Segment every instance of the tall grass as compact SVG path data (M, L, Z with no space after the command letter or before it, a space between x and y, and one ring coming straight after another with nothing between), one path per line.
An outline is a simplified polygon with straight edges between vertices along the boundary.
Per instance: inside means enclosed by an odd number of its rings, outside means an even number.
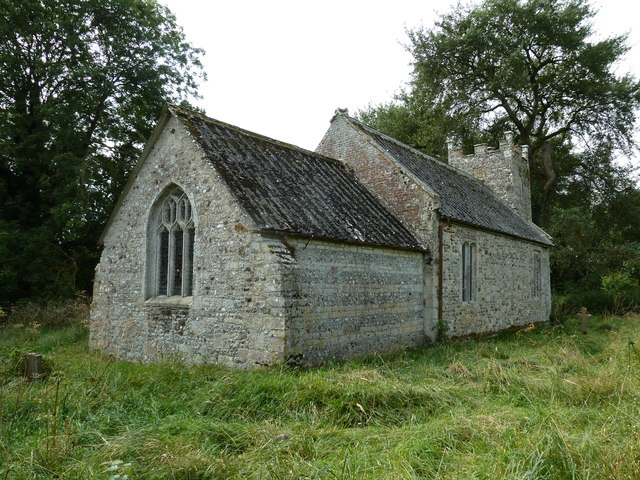
M552 479L636 479L640 468L640 316L593 318L587 335L580 334L577 320L482 338L446 342L434 347L328 365L307 371L278 368L247 372L208 366L185 367L173 362L149 365L128 364L87 350L85 328L79 325L60 328L7 324L0 331L0 479L367 479L467 478ZM42 353L51 372L44 382L25 383L14 364L24 350Z

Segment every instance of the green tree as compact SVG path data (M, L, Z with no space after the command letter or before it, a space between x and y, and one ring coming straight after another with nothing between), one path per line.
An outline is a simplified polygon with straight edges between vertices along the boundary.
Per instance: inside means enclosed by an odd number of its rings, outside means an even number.
M398 140L430 155L446 159L446 147L447 131L445 112L440 110L425 108L415 104L410 96L402 96L402 101L390 103L385 105L371 106L356 113L357 118L366 124L370 125Z
M572 295L575 300L574 309L584 306L596 311L615 307L611 293L620 294L614 287L622 285L621 280L632 279L640 280L640 207L640 192L633 178L631 169L617 165L612 159L611 148L601 144L599 149L577 155L576 165L572 172L560 179L545 229L553 236L555 247L551 253L553 286L557 292ZM628 295L624 303L628 306L632 299ZM603 295L601 287L608 291L610 295ZM637 302L640 298L635 294L633 302Z
M477 6L459 6L439 19L434 26L410 31L408 48L415 59L411 85L390 104L369 108L359 114L360 118L387 133L426 152L446 158L443 146L447 137L455 137L469 150L473 143L488 142L495 145L506 129L515 131L521 144L529 145L533 218L553 236L556 247L552 250L552 281L555 289L576 297L576 305L603 308L602 282L608 278L620 279L636 273L640 255L640 192L630 170L615 164L616 155L633 151L636 114L640 105L640 83L630 75L618 76L613 69L628 50L626 35L598 40L591 23L594 13L586 0L486 0Z
M365 123L381 131L402 142L437 158L446 159L447 155L447 139L454 137L461 141L463 148L471 149L474 144L499 140L500 131L497 135L489 131L483 131L480 116L470 114L453 118L445 104L435 102L431 94L426 89L413 89L399 93L391 103L370 106L357 112L355 116Z
M586 0L488 0L477 6L459 6L439 19L432 28L423 28L408 32L410 42L408 47L415 60L410 92L399 99L412 113L419 107L422 111L443 112L446 134L466 134L455 129L457 124L465 126L467 135L489 138L508 129L516 131L519 143L529 145L531 172L540 172L545 180L539 183L544 204L563 171L558 168L558 161L551 155L552 145L575 144L585 139L596 144L602 142L628 150L634 146L633 138L635 115L640 104L640 83L629 75L616 77L612 68L628 50L625 35L595 41L591 20L594 14Z
M96 240L109 213L165 102L180 102L197 93L197 86L202 70L199 59L202 51L190 46L170 10L153 0L0 0L0 131L0 302L14 301L18 298L72 293L78 286L87 288L97 256Z

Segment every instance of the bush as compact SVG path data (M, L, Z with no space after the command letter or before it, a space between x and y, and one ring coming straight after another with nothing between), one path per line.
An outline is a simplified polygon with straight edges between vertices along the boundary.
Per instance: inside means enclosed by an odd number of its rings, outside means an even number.
M609 292L601 290L576 290L559 295L557 294L553 296L552 316L554 320L560 320L568 316L575 316L584 306L590 313L597 314L603 314L609 312L614 311L615 305L613 295Z
M51 301L46 303L30 302L11 307L8 312L0 311L0 324L22 325L26 326L33 325L48 327L81 326L86 326L88 316L89 304L89 299L84 292L80 292L73 300L57 301Z
M613 312L620 313L637 310L640 305L640 282L632 270L626 269L606 275L602 279L602 286L603 290L611 294L613 298L614 304Z

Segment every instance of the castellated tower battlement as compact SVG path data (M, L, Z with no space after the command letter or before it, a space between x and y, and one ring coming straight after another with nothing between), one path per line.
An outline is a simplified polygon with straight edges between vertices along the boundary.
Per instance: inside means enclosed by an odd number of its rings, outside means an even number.
M504 139L497 150L489 147L485 144L474 145L474 154L464 155L463 151L452 140L448 141L448 163L481 180L500 198L508 205L518 212L520 216L531 222L531 203L530 182L528 158L528 146L515 145L512 132L507 132Z

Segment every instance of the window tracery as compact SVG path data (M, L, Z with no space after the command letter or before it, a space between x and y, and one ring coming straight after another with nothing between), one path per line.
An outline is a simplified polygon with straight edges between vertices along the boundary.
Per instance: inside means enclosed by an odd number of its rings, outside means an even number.
M153 296L191 296L193 292L193 260L195 232L191 205L187 196L179 187L174 187L158 207L159 214L156 215L154 242L156 250L154 275L155 281L152 290Z

